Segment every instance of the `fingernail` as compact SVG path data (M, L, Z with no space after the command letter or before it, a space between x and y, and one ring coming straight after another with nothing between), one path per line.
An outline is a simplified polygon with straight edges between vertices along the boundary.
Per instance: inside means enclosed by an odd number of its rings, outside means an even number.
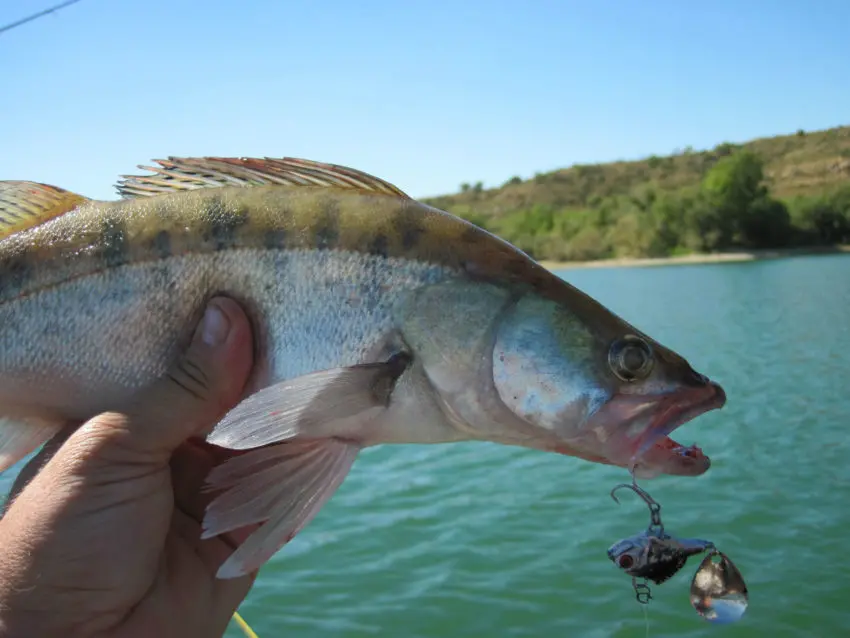
M226 341L230 328L230 322L227 316L218 306L215 302L211 302L208 306L202 319L198 332L204 344L214 347L222 345Z

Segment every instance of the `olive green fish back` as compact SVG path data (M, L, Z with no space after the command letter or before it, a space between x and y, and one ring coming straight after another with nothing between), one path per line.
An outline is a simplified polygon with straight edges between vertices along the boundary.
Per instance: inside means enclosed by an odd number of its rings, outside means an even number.
M0 303L76 278L134 263L184 255L246 249L291 250L341 250L428 262L467 272L472 276L530 282L549 274L508 243L463 220L413 200L391 184L367 174L334 165L290 159L169 158L151 175L125 178L117 187L125 199L114 202L95 202L69 192L69 201L84 202L45 221L0 240Z

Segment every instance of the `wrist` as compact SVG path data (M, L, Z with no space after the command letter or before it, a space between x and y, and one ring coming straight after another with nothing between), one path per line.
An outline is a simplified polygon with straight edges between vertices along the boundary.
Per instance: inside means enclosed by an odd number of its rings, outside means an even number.
M0 581L0 638L29 638L33 637L82 638L104 638L101 627L92 626L92 618L98 618L98 614L86 614L81 606L73 601L77 597L71 592L59 591L48 585L43 585L26 573L19 575L7 574L4 569Z

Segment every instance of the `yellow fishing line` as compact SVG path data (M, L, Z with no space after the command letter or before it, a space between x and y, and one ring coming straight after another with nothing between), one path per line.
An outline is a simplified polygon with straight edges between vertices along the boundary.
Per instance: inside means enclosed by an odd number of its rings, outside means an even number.
M243 631L248 638L260 638L251 628L238 612L234 612L233 617L235 621Z

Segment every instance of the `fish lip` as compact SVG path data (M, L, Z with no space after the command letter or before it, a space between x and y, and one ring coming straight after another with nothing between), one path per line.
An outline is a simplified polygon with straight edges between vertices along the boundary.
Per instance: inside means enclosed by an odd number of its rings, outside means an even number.
M672 392L654 394L616 393L588 419L582 434L569 441L573 448L586 451L583 457L625 468L637 476L652 477L658 474L696 476L703 474L710 468L711 460L699 447L682 445L667 436L682 425L709 411L723 407L726 401L725 392L720 386L704 377L694 377L693 382Z
M648 451L679 427L710 411L722 408L726 402L726 394L722 387L715 382L706 379L705 384L697 387L687 387L659 400L652 411L653 415L649 425L643 433L635 442L632 463L636 462ZM693 446L695 452L702 455L701 450ZM685 447L673 441L674 445L680 448Z

